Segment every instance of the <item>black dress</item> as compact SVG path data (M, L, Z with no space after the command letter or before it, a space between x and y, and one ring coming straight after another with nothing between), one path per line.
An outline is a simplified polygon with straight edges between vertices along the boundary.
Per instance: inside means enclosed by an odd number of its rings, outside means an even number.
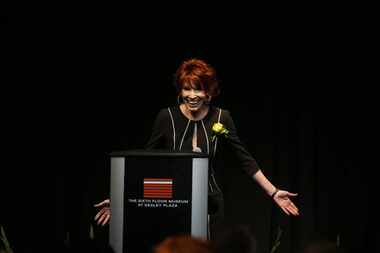
M163 149L172 150L176 152L201 152L209 154L209 204L210 224L211 226L222 219L224 215L223 198L222 187L217 172L224 166L226 157L232 155L235 159L235 167L239 167L245 171L248 175L253 176L259 169L258 164L244 146L237 135L234 123L228 111L212 106L206 116L201 120L196 121L190 120L181 112L179 105L169 108L161 109L156 118L153 128L151 137L146 145L146 149ZM222 124L230 131L228 137L221 136L212 141L212 128L213 124L219 122Z

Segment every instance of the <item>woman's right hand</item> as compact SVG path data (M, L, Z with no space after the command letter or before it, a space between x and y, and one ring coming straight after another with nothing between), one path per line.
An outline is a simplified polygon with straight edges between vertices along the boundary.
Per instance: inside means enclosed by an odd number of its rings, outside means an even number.
M96 215L94 219L97 223L99 226L100 224L103 226L109 222L111 215L110 203L110 199L107 199L93 206L101 208Z

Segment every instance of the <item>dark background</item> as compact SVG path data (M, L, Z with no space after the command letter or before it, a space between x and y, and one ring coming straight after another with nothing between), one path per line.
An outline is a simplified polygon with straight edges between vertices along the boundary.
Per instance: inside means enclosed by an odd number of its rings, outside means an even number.
M2 50L4 67L2 72L3 144L4 153L1 171L1 209L0 223L5 227L8 237L16 252L31 249L49 249L61 247L68 233L72 244L85 242L96 210L91 206L107 197L109 184L107 153L114 150L141 148L149 136L154 118L159 109L176 103L176 94L172 85L174 72L182 61L191 57L202 57L216 68L223 93L213 103L231 111L241 138L267 175L275 185L300 194L295 200L301 211L301 217L291 218L284 215L252 180L238 170L232 170L226 182L226 220L230 223L248 223L257 236L260 252L269 252L279 226L284 232L279 252L299 252L305 244L314 239L340 240L341 246L351 251L376 251L379 247L375 229L374 189L375 163L370 162L375 150L374 134L376 117L373 84L374 37L371 18L358 10L344 15L344 11L318 12L305 11L298 15L277 15L268 11L259 16L260 10L217 12L211 18L208 11L161 13L153 10L127 8L125 12L114 7L80 6L68 10L53 6L49 12L25 6L19 9L2 9L1 27L5 45ZM107 243L107 228L95 228L95 239L101 243Z

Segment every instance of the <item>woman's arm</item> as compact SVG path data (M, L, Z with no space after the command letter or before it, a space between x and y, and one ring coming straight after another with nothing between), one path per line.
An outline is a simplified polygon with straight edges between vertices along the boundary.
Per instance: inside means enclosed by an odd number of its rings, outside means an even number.
M267 194L267 195L272 196L272 195L277 189L265 176L262 172L263 171L259 170L253 175L253 178L261 187Z
M268 195L271 196L276 203L286 214L299 215L298 209L290 199L290 198L298 195L295 193L291 193L287 191L278 189L268 180L261 170L259 166L256 161L248 151L245 146L240 140L237 134L234 122L228 111L224 111L224 116L223 118L227 128L229 130L230 134L227 139L230 146L240 163L244 171L253 177L253 178Z
M259 170L253 175L253 178L269 196L271 196L276 203L287 215L293 215L297 216L299 215L299 211L297 207L295 205L290 199L290 197L293 197L299 195L296 193L290 193L290 192L278 189L268 180L262 172L263 171Z
M221 117L221 122L226 128L230 132L226 138L223 137L223 143L227 144L229 149L233 155L239 162L239 166L243 171L249 175L254 175L260 169L258 164L251 154L248 151L244 143L240 139L237 132L234 122L228 110L223 110Z

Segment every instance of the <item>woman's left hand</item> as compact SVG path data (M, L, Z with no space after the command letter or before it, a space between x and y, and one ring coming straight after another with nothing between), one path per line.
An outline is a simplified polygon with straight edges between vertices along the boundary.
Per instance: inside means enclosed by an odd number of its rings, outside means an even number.
M279 190L274 196L273 198L274 200L287 215L291 215L298 216L299 214L298 208L295 205L291 200L290 197L293 197L299 195L296 193L291 193L287 191L281 190Z

